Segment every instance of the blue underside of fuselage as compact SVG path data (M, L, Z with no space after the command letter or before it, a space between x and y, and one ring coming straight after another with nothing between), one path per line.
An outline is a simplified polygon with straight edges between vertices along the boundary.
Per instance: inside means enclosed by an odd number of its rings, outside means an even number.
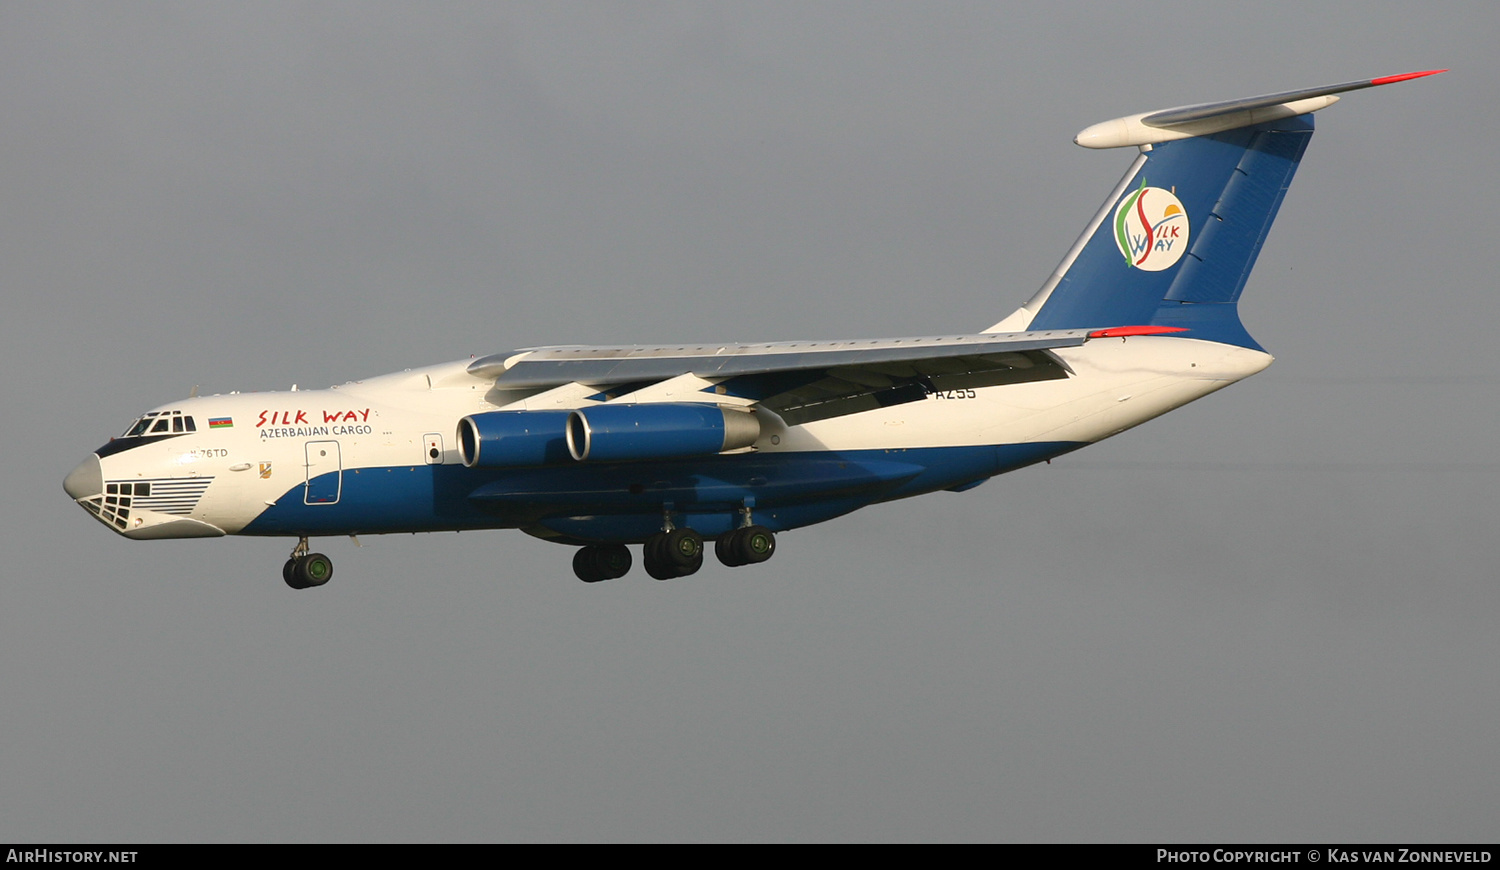
M670 510L674 524L693 528L707 537L718 537L741 524L743 506L752 508L754 521L777 532L828 520L870 504L973 483L1083 447L1080 442L1045 442L1007 445L804 453L736 454L677 461L571 465L520 469L472 469L456 465L351 468L312 480L313 492L338 492L336 503L305 504L307 486L294 486L239 533L264 536L398 533L524 527L569 542L637 542L662 529L663 509Z

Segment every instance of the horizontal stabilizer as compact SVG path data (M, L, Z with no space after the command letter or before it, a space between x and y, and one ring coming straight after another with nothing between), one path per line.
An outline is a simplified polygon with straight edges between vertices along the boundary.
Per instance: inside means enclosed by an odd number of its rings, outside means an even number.
M1080 132L1074 140L1077 145L1096 149L1152 144L1206 135L1317 111L1337 101L1337 94L1437 74L1447 70L1429 70L1239 99L1199 104L1122 117L1093 125Z
M1124 328L1169 329L1180 336L1260 349L1239 320L1237 302L1315 128L1311 113L1336 101L1340 93L1434 75L1446 70L1430 70L1139 114L1098 124L1079 133L1076 143L1092 148L1140 145L1132 164L1043 287L1021 308L991 328L992 332L1089 330L1090 337Z

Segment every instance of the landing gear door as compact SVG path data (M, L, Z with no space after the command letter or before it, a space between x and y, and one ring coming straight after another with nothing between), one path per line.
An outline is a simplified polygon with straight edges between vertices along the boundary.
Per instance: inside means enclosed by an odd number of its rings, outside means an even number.
M307 476L304 503L310 505L336 504L341 495L341 456L338 441L309 441L305 446Z

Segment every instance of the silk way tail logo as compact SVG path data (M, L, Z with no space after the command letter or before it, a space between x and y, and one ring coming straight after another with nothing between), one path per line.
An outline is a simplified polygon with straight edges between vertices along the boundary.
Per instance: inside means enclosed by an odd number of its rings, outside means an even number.
M1117 246L1129 266L1147 271L1161 271L1177 263L1187 249L1189 234L1189 222L1183 205L1173 193L1160 188L1147 187L1143 178L1140 188L1126 196L1117 207L1114 217L1114 235Z

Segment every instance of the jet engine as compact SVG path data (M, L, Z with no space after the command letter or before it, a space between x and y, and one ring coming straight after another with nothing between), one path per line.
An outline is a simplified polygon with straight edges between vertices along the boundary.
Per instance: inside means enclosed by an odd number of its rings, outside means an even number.
M459 421L457 436L464 465L471 468L533 467L560 463L569 461L569 452L565 437L570 412L565 410L547 411L495 411L471 415Z
M754 414L707 404L669 403L600 405L571 411L566 430L567 450L575 460L601 462L667 459L709 455L752 446L760 434L760 424Z

